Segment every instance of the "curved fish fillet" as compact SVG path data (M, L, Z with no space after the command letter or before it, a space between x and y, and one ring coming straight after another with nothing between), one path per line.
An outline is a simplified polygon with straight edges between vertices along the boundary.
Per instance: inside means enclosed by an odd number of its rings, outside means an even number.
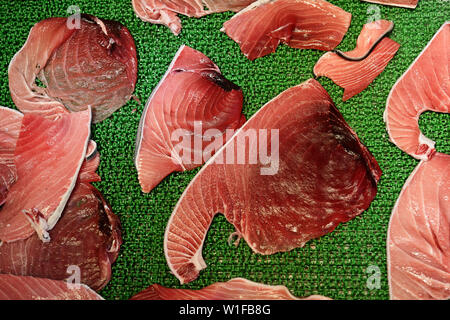
M393 87L388 97L384 116L390 140L402 150L417 159L424 160L430 159L435 151L435 142L424 136L421 132L418 123L420 115L427 110L448 113L450 108L450 22L446 22L439 30L406 72L401 76Z
M223 145L227 130L238 129L245 121L245 117L241 114L243 102L242 90L237 86L222 76L219 69L213 62L200 52L186 46L181 46L166 74L151 95L144 110L139 128L137 137L135 162L141 187L144 192L149 192L163 179L172 172L190 170L203 164L208 156Z
M351 14L324 0L260 0L253 3L226 22L225 22L222 30L240 46L242 52L248 59L252 60L274 52L280 43L284 43L293 48L306 49L333 50L342 40L350 25L351 19Z
M199 290L179 289L171 289L155 284L132 297L131 300L330 300L329 298L317 295L313 295L303 299L293 296L285 286L274 286L253 282L243 278L235 278L225 282L218 282Z
M206 265L202 257L202 247L208 229L216 213L223 213L229 222L235 226L238 235L244 238L255 253L269 254L301 247L309 240L330 233L339 223L348 221L366 210L377 193L377 183L381 175L381 171L376 161L347 124L322 86L316 81L311 79L282 93L259 110L207 163L191 182L176 205L166 229L164 245L166 259L171 270L182 283L194 280Z
M333 52L328 52L323 55L316 64L314 68L314 74L317 76L325 76L331 79L338 85L344 88L343 102L347 100L359 93L369 86L378 75L383 72L389 61L393 58L400 46L398 43L388 38L383 38L366 58L360 61L348 61ZM345 53L349 57L354 58L364 56L373 45L380 37L387 30L393 26L392 21L379 20L364 25L364 26L357 40L357 44L355 49Z
M388 275L391 299L411 300L440 299L446 300L450 299L450 165L450 155L436 153L430 161L421 161L406 182L394 207L389 225L387 244L388 262Z

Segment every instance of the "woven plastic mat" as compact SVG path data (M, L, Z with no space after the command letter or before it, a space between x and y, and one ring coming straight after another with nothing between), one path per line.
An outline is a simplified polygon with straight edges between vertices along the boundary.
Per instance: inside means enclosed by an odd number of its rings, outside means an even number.
M180 287L178 280L170 273L163 253L163 236L169 216L183 191L198 170L171 174L148 195L141 192L133 162L134 144L139 122L145 102L165 72L180 45L185 44L203 52L215 62L226 77L242 87L245 97L244 112L248 118L264 104L283 91L312 77L313 67L323 52L293 49L283 45L275 53L252 62L242 55L237 44L219 30L232 13L215 14L199 19L182 17L183 30L177 38L165 27L143 22L135 16L130 0L100 1L80 0L76 1L0 1L0 29L2 48L0 56L0 105L15 108L9 93L7 68L11 59L24 43L32 26L40 20L55 16L69 16L76 5L82 12L119 21L128 27L134 37L137 46L139 62L138 79L135 94L143 102L130 101L107 120L93 126L93 138L97 141L101 157L99 173L103 181L96 184L122 222L124 242L117 261L113 266L111 283L100 293L107 299L126 299L155 282L170 287ZM418 162L405 154L388 141L383 116L387 96L391 88L445 21L450 19L450 0L421 0L415 10L375 5L355 0L342 1L334 0L329 1L352 13L352 25L338 48L345 51L353 49L362 26L374 19L388 19L396 22L391 38L401 44L401 48L382 74L363 92L344 103L342 99L343 90L324 77L318 80L328 91L346 120L377 159L383 171L377 197L366 212L327 235L309 242L305 247L269 256L255 255L243 240L238 247L227 245L227 239L234 230L221 214L215 217L203 248L204 258L208 266L195 281L182 287L198 289L218 281L226 281L234 277L243 277L261 283L286 285L296 297L320 293L335 299L385 299L389 298L386 265L386 234L391 211L405 181ZM450 153L449 115L427 112L420 117L420 126L426 136L436 141L438 151Z

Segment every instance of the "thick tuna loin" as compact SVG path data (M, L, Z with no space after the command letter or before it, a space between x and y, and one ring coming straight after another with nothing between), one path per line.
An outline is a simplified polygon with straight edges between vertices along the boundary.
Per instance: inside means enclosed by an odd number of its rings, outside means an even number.
M446 22L440 29L413 63L394 85L388 97L384 116L390 140L402 150L417 159L424 160L430 159L435 151L435 142L424 136L421 132L418 123L420 115L427 110L448 113L450 109L450 22Z
M227 130L239 128L245 121L245 117L241 114L243 101L242 90L223 76L218 68L213 62L200 52L186 46L181 46L166 74L150 97L144 110L138 132L136 147L135 163L138 173L140 184L144 192L149 192L163 179L173 171L183 171L195 168L203 164L215 149L219 149L224 143L223 139Z
M363 28L358 38L356 47L353 51L345 52L345 55L351 58L360 58L369 53L367 57L359 61L353 61L347 60L333 52L325 53L316 64L314 68L314 74L317 76L325 76L331 79L338 85L344 88L343 102L347 100L359 93L369 86L378 75L383 72L389 61L393 58L400 46L398 43L388 38L383 38L377 45L376 43L385 32L393 29L393 22L384 20L379 20L366 24ZM370 53L369 50L375 45L376 45Z
M14 157L18 178L16 183L11 186L4 204L0 212L0 240L10 242L28 238L36 231L42 240L49 241L47 231L54 227L60 216L75 185L81 167L84 161L90 133L91 117L91 111L89 109L81 112L67 114L56 120L49 120L34 114L27 114L23 117L21 130L18 138Z
M342 117L324 88L316 81L312 79L300 85L288 89L260 109L207 163L188 186L175 208L166 229L164 246L166 258L171 270L182 283L194 280L205 266L201 253L205 236L215 214L220 212L235 226L237 234L245 239L255 253L269 254L301 247L308 241L331 232L339 223L348 221L366 210L377 193L377 183L381 175L381 171L376 161Z
M104 299L85 285L74 286L76 285L71 286L64 281L59 281L41 278L37 278L24 276L17 276L6 274L0 274L0 300L102 300Z
M292 295L286 287L282 286L272 286L253 282L243 278L235 278L225 282L219 282L199 290L179 289L171 289L155 284L132 297L131 300L302 300ZM329 300L329 298L317 295L313 295L303 299L308 300Z
M293 48L305 49L332 50L341 42L350 25L351 19L351 14L324 0L260 0L251 4L224 24L223 31L240 46L242 52L248 59L252 60L274 52L280 43L284 43Z
M137 59L134 41L127 28L115 21L103 20L87 15L81 15L77 25L69 18L49 18L38 23L32 28L25 44L12 60L9 67L9 85L12 98L18 108L24 113L36 113L52 119L56 118L67 112L84 110L91 106L93 113L93 122L99 122L106 118L128 101L133 93L137 75ZM35 83L37 75L46 88L39 86Z
M446 300L450 299L450 165L450 155L437 153L428 161L421 161L406 182L392 212L388 233L387 245L390 294L391 299L411 300L438 299Z
M170 28L173 34L178 35L181 31L181 22L177 15L178 14L182 14L191 17L200 17L208 14L229 11L233 11L237 12L256 0L173 0L169 1L159 0L132 0L133 8L137 16L144 21L147 21L156 24L163 24Z

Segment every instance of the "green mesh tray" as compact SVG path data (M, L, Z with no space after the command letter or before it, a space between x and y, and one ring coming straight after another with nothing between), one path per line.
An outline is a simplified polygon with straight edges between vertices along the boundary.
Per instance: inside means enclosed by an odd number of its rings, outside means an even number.
M237 247L227 245L227 238L234 228L220 215L215 218L206 239L203 252L208 267L202 272L197 280L183 287L197 289L218 281L226 281L234 277L244 277L257 282L286 285L296 296L320 294L336 299L388 299L388 288L386 266L386 234L391 211L405 180L418 162L402 152L388 141L383 118L386 99L391 88L444 22L450 18L450 1L421 0L415 10L374 5L356 0L340 1L330 1L353 14L352 25L339 48L343 50L352 50L363 24L379 13L379 18L394 20L395 28L391 38L400 43L401 48L385 70L365 91L344 103L341 101L343 90L325 78L318 79L328 91L346 120L378 160L383 172L378 195L368 210L350 222L340 225L335 231L300 248L290 252L264 256L253 253L243 240ZM135 39L139 58L138 80L135 93L143 103L131 101L102 123L93 126L93 138L97 141L101 155L100 174L102 182L96 184L122 222L124 243L113 269L111 282L101 293L106 299L125 299L154 283L180 288L178 281L169 271L163 252L163 236L167 221L179 197L197 171L172 174L149 194L143 194L140 189L133 160L135 138L144 103L163 75L180 45L185 44L203 52L219 66L226 77L241 86L245 95L244 112L248 118L264 104L287 88L298 84L313 76L313 67L323 52L293 49L286 46L279 47L276 53L251 62L241 54L238 45L218 30L233 13L214 14L200 19L182 17L183 30L179 38L172 35L168 28L143 22L135 16L130 0L102 1L77 0L76 4L82 12L121 22L129 28ZM2 52L0 56L0 105L14 107L8 88L7 68L11 59L24 43L31 27L40 20L54 16L68 16L67 9L74 1L0 1L0 31L2 39ZM425 113L420 120L420 126L426 135L437 142L438 151L450 153L449 114ZM371 289L366 285L373 272L366 272L371 265L380 270L380 287Z

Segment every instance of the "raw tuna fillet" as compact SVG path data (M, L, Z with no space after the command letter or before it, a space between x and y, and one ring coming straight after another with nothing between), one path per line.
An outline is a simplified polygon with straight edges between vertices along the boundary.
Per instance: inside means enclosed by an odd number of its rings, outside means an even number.
M18 178L17 182L10 188L6 201L0 212L0 241L10 242L28 238L36 231L40 238L45 241L49 241L47 231L54 227L60 216L75 185L80 168L84 161L90 133L91 113L90 108L85 111L67 114L56 120L49 120L34 114L27 114L23 117L22 126L15 150L15 161Z
M59 281L41 278L37 278L24 276L17 276L5 274L0 274L0 300L103 300L102 297L85 285L74 286L70 287L65 281Z
M118 219L97 189L85 182L78 182L57 224L49 233L52 240L47 243L43 243L36 234L24 240L3 244L0 248L0 273L8 273L18 275L25 275L60 280L79 275L80 282L95 290L100 290L108 283L111 277L111 265L116 259L121 243L120 224Z
M7 193L9 189L16 180L17 176L14 160L14 153L22 122L23 115L15 110L3 107L0 107L0 206L5 202Z
M78 26L72 22L72 18L50 18L37 23L31 30L27 40L23 47L13 58L9 66L9 85L12 98L18 108L24 113L36 113L52 119L58 118L69 111L77 111L84 110L91 106L93 111L93 122L99 122L106 118L128 101L133 93L137 76L137 59L134 41L128 30L118 22L103 20L87 15L82 15ZM35 83L37 75L46 88L39 86Z
M450 155L436 153L430 161L421 161L406 182L392 212L387 241L389 283L391 299L414 300L437 299L450 300L450 161Z
M449 113L450 107L450 22L446 22L440 29L413 63L394 85L388 97L384 116L390 140L402 150L415 158L422 160L429 160L435 151L435 142L424 136L421 132L418 123L419 118L422 113L428 110Z
M177 53L165 75L151 95L144 110L138 132L136 147L135 164L137 169L140 184L144 192L149 192L163 179L172 172L190 170L203 164L208 156L224 144L223 137L228 129L235 129L241 126L245 121L245 117L241 114L243 102L242 90L236 85L229 81L221 74L219 69L213 62L200 52L186 46L182 46Z
M383 72L389 61L393 58L400 46L398 43L388 38L383 38L377 45L376 43L385 33L393 28L393 22L384 20L379 20L364 25L364 26L358 38L356 48L350 52L345 52L345 56L352 58L361 58L365 56L374 45L376 45L367 57L359 61L352 61L345 59L334 52L325 53L316 64L314 68L314 74L317 76L325 76L331 79L338 85L344 88L343 102L347 100L359 93L369 86L378 75Z
M284 43L293 48L305 49L332 50L341 42L350 25L351 19L351 14L323 0L258 0L237 14L224 24L223 31L240 46L242 52L248 59L252 60L274 52L280 43Z
M385 5L400 7L409 8L413 9L416 8L418 1L419 0L364 0L362 1L373 3Z
M169 0L132 0L133 7L136 14L140 19L156 24L163 24L170 28L173 34L178 35L181 31L181 22L177 15L178 14L182 14L191 17L201 17L208 14L229 11L239 11L256 0Z
M301 247L309 240L330 233L339 223L348 221L366 210L376 195L378 181L381 175L381 171L376 161L342 117L326 91L316 80L310 79L304 83L286 90L259 110L207 163L191 182L176 205L166 229L164 246L166 258L171 270L182 283L194 280L206 265L201 253L205 236L215 214L220 212L235 226L237 235L244 238L254 252L266 255Z
M302 300L292 295L285 286L272 286L253 282L243 278L235 278L225 282L219 282L199 290L179 289L171 289L155 284L132 297L131 300ZM306 300L329 300L329 298L317 295L314 295L303 299Z

